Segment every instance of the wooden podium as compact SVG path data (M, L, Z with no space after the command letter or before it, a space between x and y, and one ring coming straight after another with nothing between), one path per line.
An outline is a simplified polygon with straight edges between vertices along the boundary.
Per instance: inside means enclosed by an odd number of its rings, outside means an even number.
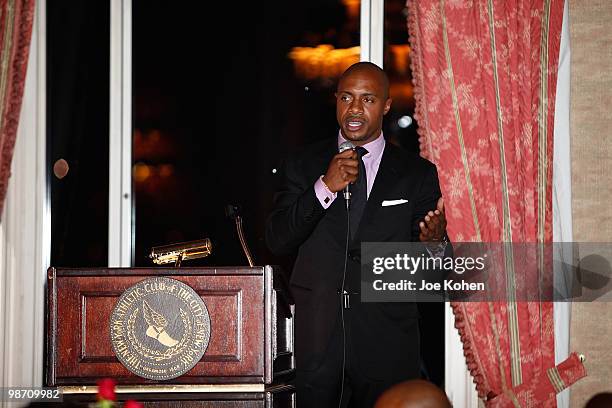
M46 386L61 386L67 399L73 401L91 401L95 396L97 379L111 377L118 383L117 392L120 399L137 399L152 407L172 406L199 407L229 406L236 407L282 407L294 405L293 388L285 384L294 371L293 344L293 309L290 292L282 274L272 267L181 268L122 268L82 269L49 268L48 272L47 301ZM203 300L210 318L208 344L202 358L188 371L179 377L162 381L144 378L127 369L115 353L111 339L111 316L121 297L128 289L148 279L164 277L186 284ZM159 306L153 313L161 316L165 313ZM156 309L145 304L142 309Z

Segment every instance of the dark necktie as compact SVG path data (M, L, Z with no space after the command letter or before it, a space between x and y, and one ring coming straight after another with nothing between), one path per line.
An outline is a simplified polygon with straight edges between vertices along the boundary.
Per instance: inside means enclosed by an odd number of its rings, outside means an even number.
M355 149L359 157L359 172L357 180L351 187L351 197L349 213L351 238L354 238L358 229L359 225L367 200L367 179L365 167L363 160L363 156L369 152L366 149L358 145Z

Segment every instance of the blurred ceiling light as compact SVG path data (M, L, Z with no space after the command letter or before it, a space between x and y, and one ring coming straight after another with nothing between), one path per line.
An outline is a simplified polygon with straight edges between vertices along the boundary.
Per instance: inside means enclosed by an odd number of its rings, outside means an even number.
M409 127L412 123L413 119L410 116L406 115L399 118L397 123L400 128L405 128Z
M151 170L148 165L147 165L143 163L136 163L133 167L133 177L136 182L142 182L144 181L151 176Z
M294 63L296 74L299 78L310 80L321 78L335 78L340 76L346 68L360 60L360 46L344 49L335 49L331 44L321 44L315 47L293 47L288 56ZM409 61L410 47L407 45L390 45L391 57L391 64L395 72L401 75L408 75L409 71Z
M346 49L336 49L331 45L327 44L323 44L316 47L294 47L287 56L294 61L296 75L300 78L310 80L320 78L333 78L338 77L351 65L359 61L360 57L360 47L354 47Z
M359 17L360 13L361 0L342 0L343 5L346 7L349 18L355 18Z
M391 81L389 92L390 95L393 100L393 105L402 105L400 106L410 105L413 100L413 94L414 92L413 85L407 76L403 78L392 82Z
M54 175L59 179L60 179L64 178L67 174L69 170L69 166L67 162L67 161L62 158L63 159L59 159L54 163L53 170Z
M391 51L393 68L394 68L396 72L402 75L407 75L409 71L409 59L410 49L409 45L391 45L390 48Z
M169 164L163 164L159 166L159 175L162 177L167 177L171 176L174 172L174 168L173 165Z
M157 129L153 129L147 135L149 140L148 141L152 143L158 143L161 138L161 132Z

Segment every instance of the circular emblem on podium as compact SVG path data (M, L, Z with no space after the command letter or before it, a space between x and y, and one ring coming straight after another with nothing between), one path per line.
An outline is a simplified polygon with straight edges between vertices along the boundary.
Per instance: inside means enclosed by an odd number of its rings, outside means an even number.
M205 353L210 339L210 317L205 303L190 286L178 280L162 277L157 277L144 280L130 287L122 294L112 312L110 323L110 333L112 346L117 358L131 372L144 378L155 380L168 380L181 376L195 366Z

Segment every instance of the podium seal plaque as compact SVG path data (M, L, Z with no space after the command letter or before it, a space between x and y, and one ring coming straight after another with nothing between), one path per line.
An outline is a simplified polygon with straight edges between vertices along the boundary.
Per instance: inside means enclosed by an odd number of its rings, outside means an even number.
M131 372L141 377L153 380L168 380L181 376L195 366L205 353L210 339L210 317L205 303L190 286L178 280L162 277L157 277L144 280L130 287L122 294L112 312L110 323L110 334L113 350L119 361Z

